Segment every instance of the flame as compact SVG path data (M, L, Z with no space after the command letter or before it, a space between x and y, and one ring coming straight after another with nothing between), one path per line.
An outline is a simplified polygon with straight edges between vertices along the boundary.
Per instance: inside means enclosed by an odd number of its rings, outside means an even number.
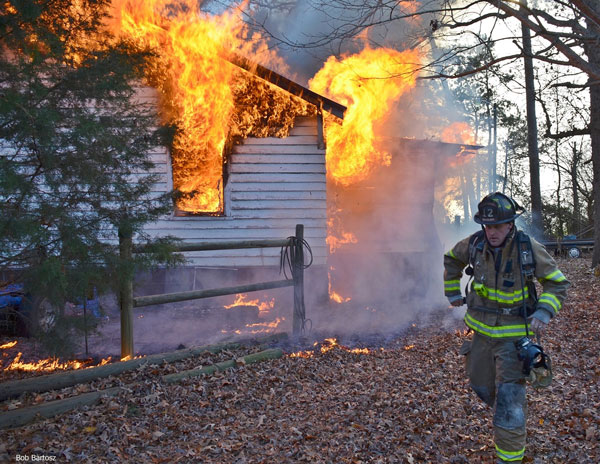
M266 333L272 332L279 326L281 322L285 320L285 318L281 318L277 317L274 321L270 322L258 323L246 324L246 328L251 330L244 331L251 334Z
M329 218L327 222L328 236L327 234L326 242L329 247L330 254L332 254L339 248L344 245L349 244L354 244L358 243L358 241L355 234L351 232L347 232L340 230L342 225L338 224L336 228L335 224L340 222L335 216Z
M372 352L367 348L353 348L355 349L351 349L350 352L356 354L369 354Z
M99 364L91 365L91 360L85 361L80 361L74 360L61 362L59 359L53 358L49 358L33 362L25 362L21 361L22 353L19 352L10 364L4 370L50 372L57 370L73 370L85 368L101 366L107 364L111 361L110 357L102 360Z
M336 270L335 269L332 265L329 272L328 273L328 292L330 300L331 300L337 303L345 303L351 301L352 297L344 297L340 295L340 294L333 290L332 285L332 283L331 272Z
M271 333L286 319L282 317L277 317L274 321L268 322L250 323L246 324L245 329L237 329L230 332L239 335L244 334L253 334L251 335L266 333ZM231 333L223 328L220 333L226 334Z
M355 354L370 354L373 352L367 348L349 348L343 345L339 345L337 338L326 338L321 345L319 351L323 354L328 352L336 348L340 349L347 352ZM295 357L310 358L314 357L315 353L314 350L307 350L293 353L292 352L289 356L293 358ZM316 342L312 345L316 347L320 344Z
M441 141L448 143L458 144L475 145L476 141L473 131L468 123L464 122L456 122L451 124L442 131L441 136ZM475 152L463 146L454 158L450 160L449 165L453 168L467 163L475 157Z
M409 350L413 349L415 346L413 343L412 345L408 345L404 346L404 350L408 351Z
M176 128L172 149L173 186L183 194L177 201L178 208L186 212L219 214L223 212L223 173L224 151L229 136L237 134L244 136L258 132L260 136L273 135L260 126L279 124L289 128L295 115L308 112L306 103L291 103L292 97L263 84L259 85L245 72L224 60L233 53L268 60L270 66L286 70L283 64L258 33L250 33L241 17L243 7L214 16L199 11L197 2L190 0L113 0L112 20L107 24L110 29L138 49L152 51L156 57L150 60L145 70L147 83L156 88L159 94L159 111L164 122ZM240 99L250 91L263 95L278 92L279 98L255 98L254 101L270 100L287 109L272 120L262 122L263 112L240 108L236 114L236 96Z
M298 351L300 352L291 353L289 356L293 358L295 357L308 358L313 358L314 356L314 352L310 351Z
M456 122L451 124L443 130L440 137L442 142L458 144L466 144L473 145L476 143L474 135L472 130L469 124L465 122Z
M8 349L13 347L17 345L17 341L11 341L13 342L9 342L2 345L0 345L0 349Z
M238 306L254 306L258 307L259 311L259 316L264 313L268 313L270 310L274 308L275 303L275 299L273 298L269 301L265 301L261 302L257 299L247 301L248 294L237 294L234 303L228 305L224 305L224 308L229 309Z
M236 294L235 300L232 304L224 305L224 309L230 309L236 307L251 306L256 307L260 310L258 316L263 319L268 316L275 305L275 299L273 298L267 301L261 301L258 299L248 300L248 294L243 293L241 294ZM278 317L271 321L247 323L243 329L236 329L231 332L238 335L245 334L249 334L270 333L275 331L286 318ZM220 331L224 334L230 333L224 329Z
M323 94L347 106L343 122L332 122L330 117L326 128L327 152L327 174L341 185L348 185L366 179L376 166L388 166L391 161L391 155L383 150L374 148L375 125L388 115L394 102L404 93L415 85L417 71L420 65L420 55L415 49L402 52L386 48L373 49L366 48L361 52L341 59L331 56L319 72L309 82L310 89Z

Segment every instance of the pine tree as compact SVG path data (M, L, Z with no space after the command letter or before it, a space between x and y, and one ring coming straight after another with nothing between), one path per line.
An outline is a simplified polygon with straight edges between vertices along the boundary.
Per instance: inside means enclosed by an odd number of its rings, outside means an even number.
M42 300L60 313L66 302L80 301L92 287L101 292L109 289L122 272L131 272L132 263L121 263L118 252L118 231L127 229L142 241L142 226L168 211L173 206L170 198L152 193L157 178L150 174L153 164L149 156L152 147L169 143L169 131L160 127L152 109L134 98L147 54L139 50L133 51L102 29L109 1L82 0L78 2L60 0L12 1L4 2L0 17L0 272L0 285L16 281L23 283L33 317ZM153 249L168 261L173 259L167 242ZM140 256L139 260L152 261L146 256Z

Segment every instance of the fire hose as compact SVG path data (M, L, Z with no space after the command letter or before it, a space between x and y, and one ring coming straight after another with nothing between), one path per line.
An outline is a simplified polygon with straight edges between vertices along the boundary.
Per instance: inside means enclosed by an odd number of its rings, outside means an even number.
M294 236L290 236L286 245L281 247L280 262L280 275L283 271L284 278L289 279L288 272L290 273L292 279L296 280L300 272L309 267L313 261L313 256L312 251L307 241ZM295 301L294 307L294 316L301 322L300 329L303 335L309 322L310 324L309 333L312 329L312 321L306 318L304 301L302 297L300 301ZM304 258L304 254L303 249L306 249L309 256L308 263ZM295 292L294 296L295 300L299 298ZM300 251L301 256L297 256ZM302 259L302 262L298 259Z

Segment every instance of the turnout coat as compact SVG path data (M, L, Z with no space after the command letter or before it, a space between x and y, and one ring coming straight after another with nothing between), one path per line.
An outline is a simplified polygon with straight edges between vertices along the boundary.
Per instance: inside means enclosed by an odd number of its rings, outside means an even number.
M460 282L464 269L471 263L473 270L473 277L467 297L468 310L465 316L465 322L469 328L482 335L496 339L503 338L522 337L526 335L526 322L522 315L523 302L528 307L527 315L535 317L546 323L560 311L570 283L558 268L554 260L542 245L534 239L530 238L532 252L535 265L533 269L531 278L536 278L543 288L536 302L534 292L534 282L528 282L527 276L522 275L519 260L519 245L517 241L518 232L514 228L503 247L494 249L489 244L481 232L472 235L457 243L444 257L444 276L445 294L450 301L462 298Z

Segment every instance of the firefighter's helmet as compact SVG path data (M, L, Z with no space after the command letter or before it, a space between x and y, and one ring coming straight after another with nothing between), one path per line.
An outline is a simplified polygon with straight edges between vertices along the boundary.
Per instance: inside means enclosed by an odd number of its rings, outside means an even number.
M520 206L511 198L499 192L488 194L478 205L478 211L474 217L474 221L479 224L486 225L502 224L514 221L519 216L524 213L524 209Z

